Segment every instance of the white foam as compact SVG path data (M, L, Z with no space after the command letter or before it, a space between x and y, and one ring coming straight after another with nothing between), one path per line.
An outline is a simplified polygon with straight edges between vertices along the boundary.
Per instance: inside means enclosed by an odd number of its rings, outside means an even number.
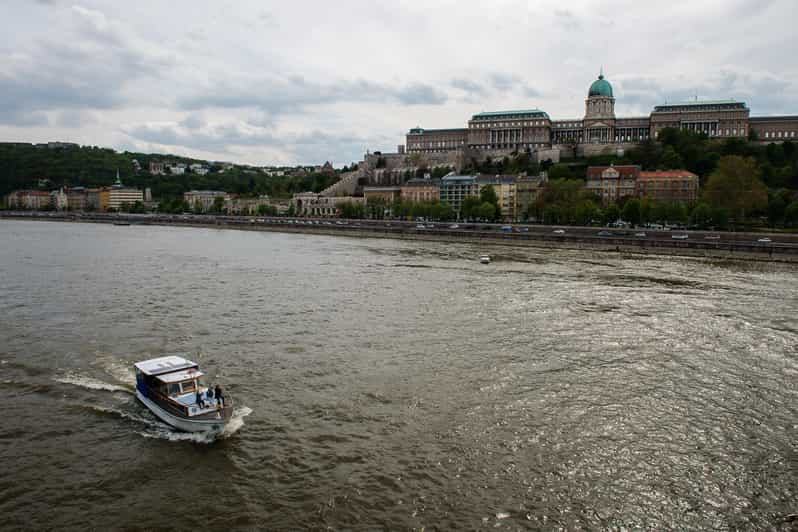
M230 437L240 429L244 424L243 418L252 413L252 409L247 407L243 407L235 409L230 421L225 426L223 432L184 432L178 431L167 425L162 423L152 424L152 428L146 431L138 432L138 434L146 438L164 439L164 440L177 442L186 441L197 443L209 444L221 439L225 439Z
M116 392L133 393L134 391L132 387L131 387L108 383L94 378L73 374L68 374L53 380L61 383L74 385L88 389Z
M246 406L235 409L229 422L225 426L224 430L219 435L220 438L226 438L231 436L241 428L244 424L244 418L252 413L252 409Z

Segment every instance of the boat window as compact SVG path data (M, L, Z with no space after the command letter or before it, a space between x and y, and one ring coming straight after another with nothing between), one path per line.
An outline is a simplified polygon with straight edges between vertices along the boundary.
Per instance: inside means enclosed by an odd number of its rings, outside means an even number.
M183 393L187 393L192 392L195 390L194 381L186 381L181 383Z
M179 395L180 391L180 388L178 383L171 383L173 384L169 384L169 395L172 396Z

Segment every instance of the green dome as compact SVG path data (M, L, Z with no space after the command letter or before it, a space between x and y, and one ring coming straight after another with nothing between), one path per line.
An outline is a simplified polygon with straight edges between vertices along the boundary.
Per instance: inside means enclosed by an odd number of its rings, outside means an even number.
M592 83L589 89L588 97L597 96L613 97L613 92L612 87L609 82L605 80L603 74L599 75L598 79Z

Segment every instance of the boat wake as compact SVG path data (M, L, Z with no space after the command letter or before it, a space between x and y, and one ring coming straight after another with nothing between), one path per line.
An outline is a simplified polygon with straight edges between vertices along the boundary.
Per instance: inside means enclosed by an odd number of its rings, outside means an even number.
M128 386L117 384L113 384L96 379L75 374L67 374L67 375L53 379L57 382L68 384L92 390L97 390L115 392L121 392L133 394L134 390L132 386Z
M184 432L178 431L167 425L158 421L152 421L147 430L138 432L138 434L146 438L153 438L179 442L186 441L197 443L210 444L216 441L226 439L230 437L238 431L244 424L244 418L252 413L252 409L247 407L242 407L234 410L231 420L226 424L225 429L221 432Z

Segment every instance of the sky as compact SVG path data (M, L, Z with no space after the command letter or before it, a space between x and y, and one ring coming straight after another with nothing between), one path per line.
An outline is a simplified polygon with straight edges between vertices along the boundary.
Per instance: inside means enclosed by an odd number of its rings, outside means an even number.
M360 160L367 151L395 152L409 128L465 127L470 116L481 111L540 108L556 119L583 117L587 89L601 69L614 88L617 116L647 116L655 104L693 99L735 99L747 102L753 116L798 114L798 38L793 28L798 17L798 0L671 0L667 2L632 0L480 0L307 1L225 0L0 0L0 141L28 142L65 141L143 152L170 153L206 159L258 165L319 164L329 160L337 166Z

